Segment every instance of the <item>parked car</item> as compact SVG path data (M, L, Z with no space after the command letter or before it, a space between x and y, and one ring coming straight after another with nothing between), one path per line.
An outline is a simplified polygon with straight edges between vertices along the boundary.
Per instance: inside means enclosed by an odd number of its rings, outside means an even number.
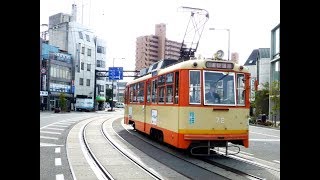
M124 103L121 103L117 102L115 106L115 107L120 108L124 108Z

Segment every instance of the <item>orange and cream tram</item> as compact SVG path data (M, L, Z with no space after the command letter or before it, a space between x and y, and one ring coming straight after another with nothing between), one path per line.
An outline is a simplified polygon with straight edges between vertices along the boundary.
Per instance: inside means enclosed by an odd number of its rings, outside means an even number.
M125 107L124 120L125 124L132 124L133 128L149 135L154 139L171 145L177 148L190 150L192 154L197 155L210 154L210 149L217 147L227 147L229 142L234 144L241 145L248 148L249 144L249 126L248 122L250 102L249 103L250 87L250 74L246 68L230 61L209 59L196 59L179 62L166 59L160 61L141 71L143 75L135 79L131 82L127 83L125 91Z

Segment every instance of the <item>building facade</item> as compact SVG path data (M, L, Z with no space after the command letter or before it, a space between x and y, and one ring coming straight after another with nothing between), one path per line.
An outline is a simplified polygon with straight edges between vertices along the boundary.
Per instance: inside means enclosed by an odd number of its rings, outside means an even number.
M155 35L141 36L136 39L136 53L135 70L140 70L146 67L148 67L155 62L159 61L161 59L173 59L178 60L178 59L180 55L180 50L182 43L177 42L166 39L166 25L162 23L160 24L156 24L155 27Z
M42 103L46 106L44 106L46 110L52 110L55 108L59 107L59 97L61 93L64 93L68 103L69 107L71 102L73 101L73 92L74 94L72 83L73 83L72 78L72 59L71 55L61 50L57 47L44 43L42 43L42 67L41 72L42 82L41 80L42 88L42 92L47 92L42 97Z
M262 88L263 87L262 84L269 83L270 83L269 77L270 75L270 71L269 73L270 67L270 48L261 48L257 49L254 49L249 57L245 63L244 66L248 68L250 73L251 73L251 78L253 78L257 80L258 82L258 90Z
M276 81L276 82L280 82L280 24L279 23L276 27L271 30L271 50L270 69L269 67L270 73L270 82L272 83ZM275 105L273 101L271 96L269 96L269 114L271 114L274 105ZM280 110L279 110L276 112L273 113L278 115L276 116L272 116L272 119L275 120L280 121ZM280 90L280 83L279 84L279 92ZM279 100L280 98L280 92L279 94Z
M77 7L74 4L72 7L72 15L61 13L56 14L49 17L49 44L59 47L63 51L68 52L72 57L72 73L71 77L73 81L72 81L74 93L74 98L90 98L94 99L95 69L101 69L105 70L105 60L106 62L105 53L105 42L101 39L98 38L90 28L76 22ZM101 79L99 78L96 83L97 91L97 96L105 97L105 78Z

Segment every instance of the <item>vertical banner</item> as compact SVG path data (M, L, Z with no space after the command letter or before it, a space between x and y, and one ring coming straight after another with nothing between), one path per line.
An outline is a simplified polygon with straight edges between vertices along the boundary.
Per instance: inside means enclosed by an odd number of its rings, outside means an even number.
M43 77L42 82L42 89L43 91L47 91L46 86L47 85L46 80L46 75L45 74L41 77Z

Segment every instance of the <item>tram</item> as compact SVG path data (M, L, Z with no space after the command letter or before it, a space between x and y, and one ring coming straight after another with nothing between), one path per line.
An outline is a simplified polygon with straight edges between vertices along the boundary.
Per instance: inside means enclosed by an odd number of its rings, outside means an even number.
M195 58L185 61L176 62L176 60L164 59L140 71L141 76L128 83L125 89L125 104L124 123L132 125L135 130L142 132L150 136L155 140L169 144L180 149L189 150L192 155L212 155L212 150L216 147L228 147L228 142L249 148L249 124L248 120L249 116L250 104L249 98L250 94L250 74L247 68L233 62L222 59L216 56L215 58Z

